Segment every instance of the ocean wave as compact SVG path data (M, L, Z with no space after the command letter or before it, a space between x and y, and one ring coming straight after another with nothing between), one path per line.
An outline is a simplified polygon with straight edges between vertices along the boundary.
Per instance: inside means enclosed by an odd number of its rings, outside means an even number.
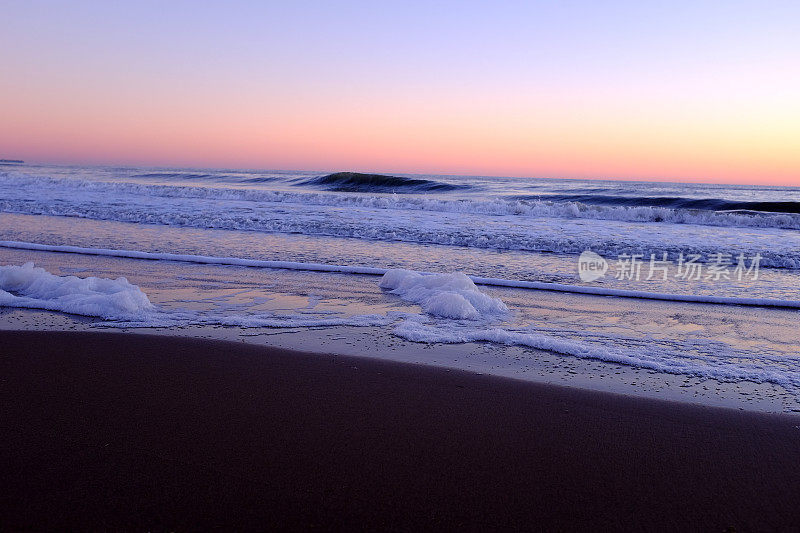
M224 178L224 177L217 174L198 173L180 172L148 172L133 175L134 178L166 179L206 180Z
M706 259L716 252L751 257L757 253L761 255L760 266L800 270L800 256L797 251L795 234L767 248L762 243L781 237L774 229L762 230L764 239L756 239L754 234L745 239L738 239L735 231L724 235L709 235L703 230L687 236L673 227L661 232L653 239L642 239L639 232L629 235L616 233L620 228L607 228L583 225L579 222L570 222L572 229L565 234L564 228L567 223L560 219L544 218L530 221L498 220L488 232L485 225L493 222L478 216L441 216L437 213L395 213L391 216L379 216L380 223L375 223L377 213L357 209L307 212L292 205L260 205L257 209L227 204L196 205L192 202L146 205L129 202L120 195L112 204L88 200L80 204L58 200L38 202L0 200L0 212L80 218L149 225L346 238L363 240L451 246L502 251L507 250L542 253L579 254L588 249L608 258L618 257L622 254L641 254L646 258L664 253L675 259L680 253L698 255Z
M148 172L131 175L133 179L157 180L181 182L182 181L205 181L213 183L250 184L258 184L276 181L278 178L271 176L253 176L249 174L243 175L232 174L177 172Z
M149 198L186 198L246 201L258 203L278 203L349 208L355 207L390 210L402 210L501 216L509 215L532 218L581 219L644 223L688 224L709 226L790 229L800 229L800 213L737 212L645 206L593 205L575 201L554 201L538 197L440 198L387 194L339 194L269 190L241 189L222 186L218 187L94 181L78 179L23 175L0 171L0 187L5 186L15 190L30 190L34 199L42 189L56 191L68 202L72 193L93 192L115 195L124 194L140 195ZM36 202L27 199L19 202L4 199L0 204L0 210L8 212L38 214L47 214L47 206L40 207L41 213L36 212Z
M691 337L675 340L659 340L648 338L631 338L617 332L597 338L581 330L579 338L574 338L569 330L537 330L535 323L511 328L504 320L515 313L499 300L479 291L468 278L459 274L431 274L401 270L386 271L381 285L400 297L420 304L426 315L396 312L381 314L342 316L322 316L318 314L257 312L238 314L230 309L169 309L153 304L142 290L121 277L115 279L91 277L59 276L28 263L21 265L0 266L0 306L55 311L104 319L91 325L114 328L156 328L180 326L222 326L246 328L349 327L392 327L395 335L413 342L432 343L459 343L478 342L522 346L578 358L610 362L659 372L709 378L727 382L748 381L780 385L796 396L800 387L800 373L797 369L797 355L790 353L775 356L757 351L754 356L750 345L739 346L710 338Z
M174 261L203 264L237 266L380 276L387 276L382 287L399 291L395 293L410 301L420 303L432 296L438 296L447 292L468 297L473 309L483 311L490 310L492 315L503 315L500 305L488 300L482 300L469 293L475 287L465 281L479 285L523 289L542 290L578 294L705 304L787 308L800 309L800 301L776 299L664 293L544 282L461 275L449 275L384 268L375 266L362 266L299 262L261 260L244 258L149 252L142 251L79 247L67 245L53 245L13 241L0 241L0 247L19 249L150 260Z
M264 183L271 182L276 180L276 178L270 177L244 177L237 180L238 182L250 184L255 183Z
M681 349L653 349L649 346L641 348L627 346L623 348L606 344L601 345L552 335L523 331L513 331L499 327L483 326L460 326L438 323L428 324L425 317L412 317L403 321L395 327L394 334L411 342L456 344L472 342L485 342L497 344L523 346L579 358L609 362L671 374L694 376L705 379L709 378L725 382L747 381L780 385L796 395L800 389L800 372L793 369L767 368L757 359L751 362L749 353L734 354L734 349L726 344L699 341L689 342ZM702 355L692 355L692 351L699 348L703 351Z
M392 321L392 317L380 315L356 315L344 317L324 317L295 314L282 315L270 313L233 314L186 310L164 310L151 303L147 295L136 285L131 284L124 276L115 279L94 277L58 276L29 262L19 266L13 265L0 266L0 307L44 310L104 319L103 326L118 328L151 328L194 325L216 325L255 328L333 327L340 326L377 326L386 325Z
M768 213L800 214L800 202L792 201L737 201L714 198L632 196L592 194L550 194L548 195L520 195L513 197L518 200L540 200L567 203L571 202L592 205L635 207L649 207L726 212L738 212L747 214Z
M348 172L340 172L310 179L298 181L295 185L308 186L318 186L330 191L343 192L411 193L420 192L438 192L451 191L472 188L467 185L459 185L425 179L384 175Z

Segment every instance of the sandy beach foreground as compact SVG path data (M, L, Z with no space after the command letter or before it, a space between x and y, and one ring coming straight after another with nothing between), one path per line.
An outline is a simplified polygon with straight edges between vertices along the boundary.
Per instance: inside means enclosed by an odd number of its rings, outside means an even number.
M221 528L232 529L463 529L725 531L797 529L800 525L800 418L649 400L385 361L287 351L229 342L110 333L1 332L0 337L0 484L0 529L180 530Z

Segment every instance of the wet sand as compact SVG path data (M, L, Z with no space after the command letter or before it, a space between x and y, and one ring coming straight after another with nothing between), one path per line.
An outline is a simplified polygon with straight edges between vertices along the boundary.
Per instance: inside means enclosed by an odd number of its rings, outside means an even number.
M629 397L421 366L358 358L296 352L221 341L111 333L0 332L0 484L0 529L184 530L191 529L467 529L708 531L798 529L800 520L800 416L764 414Z

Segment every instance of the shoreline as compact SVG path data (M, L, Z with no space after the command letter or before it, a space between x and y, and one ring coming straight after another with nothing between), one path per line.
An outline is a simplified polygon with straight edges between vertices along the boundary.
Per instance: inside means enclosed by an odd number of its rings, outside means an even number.
M419 313L420 307L387 294L374 283L364 283L363 277L338 274L165 262L0 248L0 259L16 265L32 261L52 274L115 279L123 276L139 287L160 310L194 313L210 317L210 324L176 324L158 328L119 328L137 333L208 337L302 350L319 351L420 363L529 380L646 397L739 408L764 412L800 412L800 393L781 383L796 378L795 352L795 312L777 309L735 308L688 303L620 299L498 287L486 293L503 300L516 314L507 331L542 333L543 338L514 339L510 342L424 343L396 334L396 324L378 327L362 326L347 317L369 315L389 318L394 312ZM8 307L0 309L0 329L108 331L101 320L56 312ZM610 346L610 353L583 354L580 348L585 334L596 338L586 346ZM335 328L310 330L306 320L343 319ZM564 350L545 351L554 339L577 340L578 346L568 343ZM786 355L785 364L772 364L769 353ZM257 315L268 318L263 328L249 320ZM278 319L287 314L285 327Z
M385 360L298 352L238 342L125 333L0 331L2 388L3 484L15 488L0 499L4 528L174 529L224 527L263 529L274 523L291 528L459 528L672 530L690 528L751 530L798 527L800 518L800 416L759 413L633 397Z
M175 262L208 265L237 266L245 267L376 276L382 276L392 269L387 268L320 263L248 259L235 257L220 257L186 254L144 252L133 250L94 248L65 245L48 245L29 242L0 240L0 247L12 250L20 250L121 258L151 261L171 261ZM713 305L733 305L747 307L791 309L800 309L800 300L686 294L680 293L669 293L597 286L497 278L466 274L475 284L485 286L547 291L561 293L620 298L708 304ZM432 272L417 272L423 275L432 275Z

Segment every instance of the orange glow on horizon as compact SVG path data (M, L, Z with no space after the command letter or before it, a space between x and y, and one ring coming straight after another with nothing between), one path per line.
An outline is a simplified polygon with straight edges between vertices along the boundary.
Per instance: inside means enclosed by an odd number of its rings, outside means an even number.
M5 76L0 82L0 157L35 161L335 171L343 169L388 172L800 185L800 71L797 67L797 3L765 6L730 5L724 10L701 3L657 4L625 1L608 4L531 2L498 9L472 4L360 5L351 9L325 4L241 2L234 8L210 4L116 4L89 2L40 9L33 3L11 4L0 23L0 38Z
M593 109L591 105L542 105L519 110L489 101L460 102L434 110L424 106L392 107L391 102L376 102L367 106L344 102L333 112L320 104L301 110L296 106L274 107L231 102L198 114L203 105L170 106L166 101L136 108L113 108L113 102L98 102L82 107L21 105L1 118L7 127L0 131L0 144L6 157L50 161L215 167L326 170L352 169L366 171L510 176L565 177L800 185L800 120L792 121L778 113L754 113L749 116L689 116L680 107L657 108L644 104Z

